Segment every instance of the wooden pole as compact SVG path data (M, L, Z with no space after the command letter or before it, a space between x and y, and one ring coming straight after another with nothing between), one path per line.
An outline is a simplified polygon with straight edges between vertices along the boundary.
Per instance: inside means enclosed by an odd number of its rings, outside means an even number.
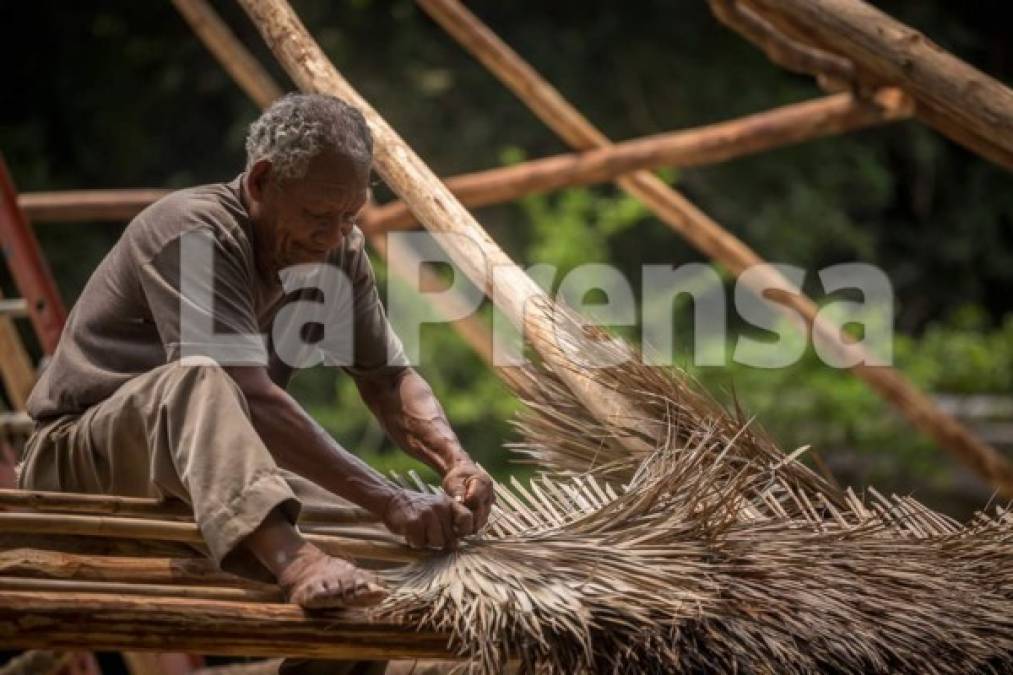
M149 557L110 555L86 555L27 548L0 551L0 575L11 577L123 583L202 586L206 585L265 590L276 589L276 585L253 581L220 570L205 557L183 558Z
M259 603L169 597L35 591L0 591L0 648L72 648L84 644L95 650L164 650L167 644L178 650L192 653L240 656L282 656L329 659L380 660L399 658L455 658L448 648L449 636L402 625L371 620L365 613L354 611L308 613L293 604Z
M23 193L18 196L19 204L32 222L58 222L100 220L129 220L146 207L172 191L161 189L123 189L121 190L81 190Z
M608 146L611 142L526 62L457 0L417 0L423 9L493 73L544 122L574 148L581 150ZM974 435L893 368L860 365L850 369L883 398L894 406L915 426L1005 495L1013 497L1013 466L991 446ZM639 171L618 179L619 186L646 204L664 222L704 253L737 275L766 262L743 242L727 231L683 196L649 172ZM779 298L784 307L802 314L812 329L841 351L860 354L855 345L843 345L836 327L817 319L818 306L805 295L783 294ZM752 290L758 294L769 288L784 287L788 281L768 266L765 273L752 277L758 282Z
M50 513L77 513L95 515L112 515L165 518L181 518L192 521L192 512L189 506L178 500L163 500L151 498L7 489L0 489L0 508L27 510ZM377 518L366 510L352 506L316 506L308 505L303 508L300 515L300 523L317 522L332 524L351 524L377 522Z
M747 4L756 7L775 23L786 21L795 33L803 33L826 49L846 57L878 80L902 87L916 99L918 115L942 133L995 161L1013 171L1013 90L942 49L921 33L899 22L870 4L856 0L749 0Z
M195 598L213 600L258 602L285 602L280 589L255 589L206 586L188 586L177 583L165 584L135 583L126 583L111 581L88 581L60 579L46 579L0 576L0 591L36 591L71 594L80 593L98 593L185 598Z
M108 516L96 516L72 514L3 512L0 515L0 533L43 535L73 535L180 542L190 544L203 544L204 540L196 524L178 521ZM302 527L306 539L328 553L361 559L400 562L413 562L427 554L414 550L385 538L373 541L357 538L315 534L312 527Z
M464 205L472 208L511 201L526 195L565 187L606 182L632 171L665 167L688 167L714 164L780 147L910 117L912 107L897 89L883 89L872 102L859 101L849 94L839 94L775 109L715 124L631 140L578 153L564 154L526 162L512 166L451 177L445 180L446 185ZM364 227L372 232L413 227L416 222L404 202L396 201L367 211Z
M272 79L262 66L244 47L205 0L171 0L175 6L197 35L242 89L259 107L264 108L283 94L282 90Z
M494 297L492 284L495 270L498 307L511 322L525 333L540 356L552 367L587 409L598 419L629 427L636 425L642 435L660 438L663 431L660 422L644 420L634 403L613 390L601 386L588 374L577 369L558 340L554 308L545 293L503 251L424 163L382 118L334 68L287 3L280 0L239 0L290 76L302 90L335 95L358 107L364 114L374 136L374 162L378 172L397 195L408 204L419 221L431 232L450 235L444 242L447 252L461 271L490 297ZM647 452L651 446L633 433L618 440L632 450ZM566 335L568 339L580 342L580 336Z
M26 403L36 380L36 375L29 356L20 337L16 326L11 317L0 315L0 377L3 381L5 392L12 407L17 411L25 411ZM0 300L4 296L0 292Z
M872 102L858 100L849 94L837 94L706 126L635 139L582 153L562 154L521 163L516 165L450 177L443 182L465 206L477 207L506 202L534 193L566 187L606 182L630 171L670 166L687 167L718 163L787 145L907 118L911 113L911 106L898 89L883 89ZM32 221L127 220L151 203L167 194L166 190L139 189L135 190L85 190L19 194L19 204ZM367 207L363 216L364 230L369 233L417 226L404 202L394 201L383 205Z

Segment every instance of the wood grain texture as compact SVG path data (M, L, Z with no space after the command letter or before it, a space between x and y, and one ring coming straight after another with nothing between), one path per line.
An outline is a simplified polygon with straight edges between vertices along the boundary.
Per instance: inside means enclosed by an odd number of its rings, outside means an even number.
M0 591L0 648L73 648L84 644L95 650L179 650L193 653L244 656L283 656L343 659L448 658L448 636L391 623L371 621L364 613L352 611L310 614L291 604L220 601L189 598L141 597L95 593L62 593L23 591Z
M918 115L942 133L995 161L1009 170L1013 170L1013 90L946 51L920 32L900 22L868 3L857 0L748 0L747 4L756 7L773 20L788 21L796 32L802 31L821 46L853 61L858 67L882 81L902 87L918 101Z

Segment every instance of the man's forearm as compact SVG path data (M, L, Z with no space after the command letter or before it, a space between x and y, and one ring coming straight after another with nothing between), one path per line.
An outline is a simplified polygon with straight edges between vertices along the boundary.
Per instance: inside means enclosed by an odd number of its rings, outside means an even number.
M355 503L382 518L389 500L398 490L380 474L336 443L324 429L306 413L289 394L276 387L257 395L248 397L252 421L255 428L279 465L300 475L310 477L322 487Z
M413 368L406 368L391 376L357 381L361 396L385 430L391 440L408 453L430 466L442 476L447 474L455 465L471 460L460 444L447 419L442 407L426 381Z

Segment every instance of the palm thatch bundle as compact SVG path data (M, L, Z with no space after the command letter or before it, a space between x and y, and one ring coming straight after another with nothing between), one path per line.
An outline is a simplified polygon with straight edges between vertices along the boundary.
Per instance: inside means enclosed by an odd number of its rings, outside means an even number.
M534 366L517 386L528 407L517 423L524 440L513 448L549 472L524 485L498 486L499 502L487 533L449 554L428 559L390 573L395 592L379 611L453 634L455 647L479 672L500 673L511 659L525 672L566 673L779 672L910 673L1011 672L1013 663L1013 513L1003 509L963 526L905 496L886 499L870 488L867 499L834 487L798 461L798 452L786 455L739 414L730 414L705 395L682 373L642 366L636 358L618 367L581 373L639 403L642 418L602 422L592 417L548 365ZM594 336L581 349L629 350L628 346Z

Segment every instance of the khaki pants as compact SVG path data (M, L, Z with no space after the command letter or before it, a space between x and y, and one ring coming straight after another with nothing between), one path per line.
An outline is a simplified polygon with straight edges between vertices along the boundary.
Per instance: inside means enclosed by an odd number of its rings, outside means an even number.
M225 570L263 579L267 571L239 544L277 506L295 523L302 504L348 504L343 500L297 474L279 468L252 425L245 398L233 379L214 362L203 358L166 365L132 379L110 397L79 415L58 418L39 427L27 442L19 472L19 487L27 489L180 499L191 506L211 557ZM382 663L306 662L282 672L309 672L354 673L383 672Z

